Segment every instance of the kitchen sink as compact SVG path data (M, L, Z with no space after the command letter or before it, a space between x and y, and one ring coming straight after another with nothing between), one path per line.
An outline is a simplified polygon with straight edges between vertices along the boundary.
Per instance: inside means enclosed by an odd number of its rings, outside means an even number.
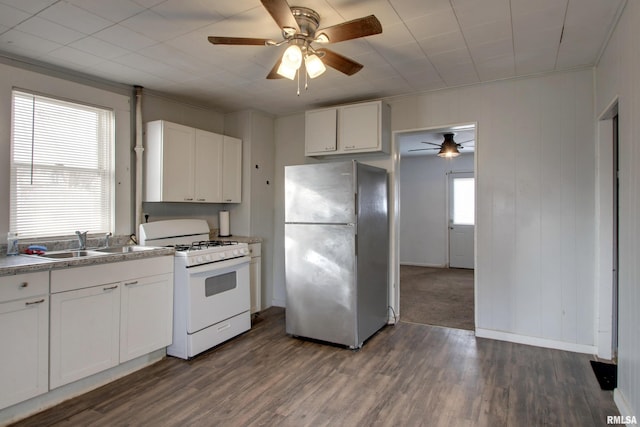
M155 249L153 247L137 246L123 246L103 248L96 249L95 251L103 253L126 253L146 251Z
M104 255L104 253L99 252L91 250L69 250L71 251L49 252L39 256L45 258L58 259L75 258L97 256Z

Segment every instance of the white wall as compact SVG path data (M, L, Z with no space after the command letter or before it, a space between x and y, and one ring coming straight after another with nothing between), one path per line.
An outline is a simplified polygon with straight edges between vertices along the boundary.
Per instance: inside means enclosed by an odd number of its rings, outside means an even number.
M463 172L474 172L474 153L464 153L457 157L450 159L444 159L434 155L412 156L402 157L400 163L400 264L415 265L433 267L446 267L448 263L448 215L447 194L448 178L447 173L452 171Z
M581 70L531 78L498 82L390 99L393 132L445 126L449 124L477 122L477 185L478 189L476 243L477 333L484 336L591 353L595 353L595 317L594 312L595 278L594 267L595 249L595 149L593 115L593 70ZM278 118L276 122L276 245L274 283L274 298L284 298L282 227L283 218L282 167L288 164L304 163L304 131L302 114ZM390 157L383 162L391 173L390 179L395 182L395 161ZM393 266L393 285L397 276L397 261ZM391 303L398 307L396 287Z
M591 69L530 78L491 83L403 98L392 101L393 130L424 128L448 123L477 122L477 217L476 242L477 334L593 353L595 349L594 316L595 152L593 117L593 74Z
M631 1L627 4L615 31L596 69L596 115L603 113L614 99L618 99L619 123L620 173L619 177L620 193L619 207L619 334L618 357L618 385L613 397L623 415L638 415L640 411L640 316L638 308L640 304L640 268L637 261L640 256L640 199L638 191L640 184L640 116L640 51L638 47L637 29L640 25L640 3ZM603 154L602 165L608 162L609 148L602 146L599 151ZM605 193L601 202L605 204L609 195ZM609 123L601 122L600 127L607 127ZM602 138L601 144L606 144L609 140Z
M116 186L115 203L115 234L131 234L133 226L131 216L133 199L131 181L133 173L130 105L130 95L122 88L115 88L111 91L34 71L0 63L0 243L5 243L9 227L10 173L11 151L10 147L11 127L12 90L14 87L42 94L114 109L116 126L115 133L116 144L115 161Z
M242 111L225 115L225 134L243 139L242 203L224 205L230 212L230 230L232 234L258 237L262 239L261 251L262 283L262 309L271 306L273 295L273 269L274 205L274 158L275 154L274 137L274 117L257 111Z

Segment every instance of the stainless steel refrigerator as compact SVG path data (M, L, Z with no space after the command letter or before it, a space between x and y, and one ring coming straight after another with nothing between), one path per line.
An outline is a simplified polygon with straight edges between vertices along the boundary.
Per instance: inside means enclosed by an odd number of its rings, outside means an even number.
M388 317L388 264L389 256L387 175L386 170L352 161L337 162L285 167L285 262L286 284L286 332L294 336L303 337L359 348L363 342L386 324Z

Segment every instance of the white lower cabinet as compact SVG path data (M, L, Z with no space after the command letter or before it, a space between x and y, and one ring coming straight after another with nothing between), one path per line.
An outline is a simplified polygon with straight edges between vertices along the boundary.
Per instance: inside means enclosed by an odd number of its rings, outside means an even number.
M126 281L122 282L121 295L120 334L120 363L127 361L172 344L173 294L173 274L163 274Z
M119 363L120 283L95 286L84 289L58 293L51 295L51 329L50 384L51 389L64 385L115 366Z
M173 309L173 256L163 256L154 258L57 270L51 272L50 383L51 389L67 384L170 345L172 341ZM158 274L140 275L145 272Z
M9 276L0 278L0 340L2 344L0 370L0 409L4 408L47 392L48 388L49 324L49 288L48 271L21 275Z
M249 245L250 254L251 258L250 263L250 297L251 301L250 310L251 314L261 311L261 243L255 243Z

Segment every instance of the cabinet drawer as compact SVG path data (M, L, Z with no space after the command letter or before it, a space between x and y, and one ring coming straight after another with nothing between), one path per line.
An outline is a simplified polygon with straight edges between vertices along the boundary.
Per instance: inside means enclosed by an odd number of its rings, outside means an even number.
M115 263L109 263L63 269L56 269L51 272L51 294L56 293L102 285L104 284L125 281L131 278L164 273L173 273L174 256L161 256L151 258L123 261Z
M0 302L15 300L22 298L26 298L49 293L49 271L38 272L7 276L0 277Z
M249 249L250 255L252 258L261 256L261 244L259 243L252 243L254 244L249 244Z

